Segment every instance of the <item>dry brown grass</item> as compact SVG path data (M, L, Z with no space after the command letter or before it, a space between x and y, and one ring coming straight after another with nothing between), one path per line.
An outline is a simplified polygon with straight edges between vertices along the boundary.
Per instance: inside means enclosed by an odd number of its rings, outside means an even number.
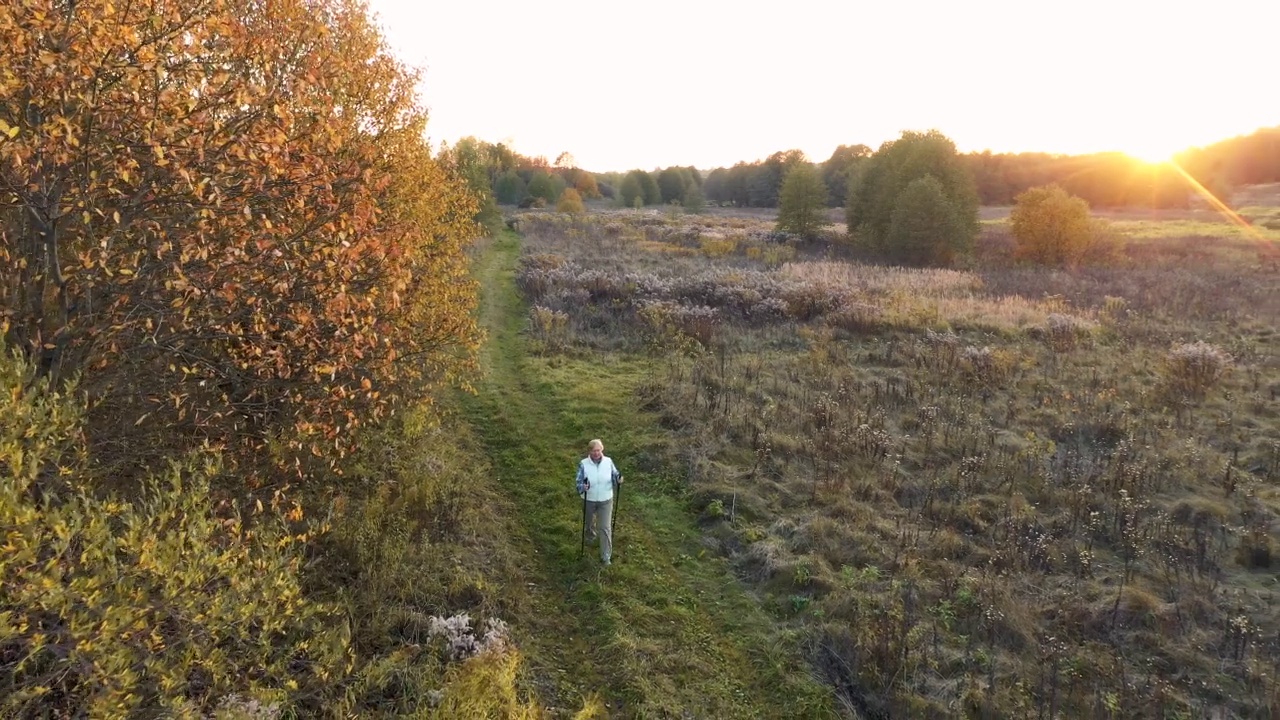
M881 304L885 310L885 318L890 325L901 327L934 328L952 326L1002 331L1019 330L1045 326L1052 315L1070 314L1086 324L1094 320L1093 310L1068 309L1060 298L1033 299L1020 295L992 296L983 292L983 279L973 272L944 269L918 269L875 266L836 262L787 263L778 271L782 276L846 289L865 296L868 302Z
M1274 353L1280 278L1255 267L1230 237L1129 240L1130 266L1047 270L984 260L968 270L908 270L817 259L793 261L768 274L798 286L839 288L848 299L878 311L843 323L841 313L793 314L770 326L722 323L711 349L683 358L665 356L645 398L668 418L694 469L688 478L698 498L739 498L739 520L703 517L717 544L776 607L780 617L814 630L821 669L851 708L888 716L1065 717L1265 716L1276 707L1280 617L1273 575L1280 515L1280 365ZM1234 371L1170 401L1162 369L1170 348L1201 339L1235 358ZM648 271L689 274L705 259L673 259ZM666 225L655 241L685 246L688 231ZM1184 232L1192 221L1171 216L1149 233ZM719 230L700 226L697 232L751 235L748 227Z

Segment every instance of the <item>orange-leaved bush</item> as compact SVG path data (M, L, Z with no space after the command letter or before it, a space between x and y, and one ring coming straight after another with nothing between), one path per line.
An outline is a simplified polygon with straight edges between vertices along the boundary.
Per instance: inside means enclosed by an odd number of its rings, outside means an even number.
M468 366L478 333L470 314L475 292L465 273L464 245L473 233L474 202L460 182L438 166L423 138L426 116L415 98L416 75L396 61L357 0L158 0L148 3L15 1L0 17L0 46L7 48L0 79L0 321L5 337L55 379L78 373L93 402L89 430L103 462L129 469L139 448L207 442L229 448L231 458L271 458L275 467L305 473L308 462L331 462L348 450L353 425L385 411L394 393L452 376Z
M585 213L585 206L581 196L575 188L566 188L562 193L557 203L556 208L558 212L573 214L580 214Z

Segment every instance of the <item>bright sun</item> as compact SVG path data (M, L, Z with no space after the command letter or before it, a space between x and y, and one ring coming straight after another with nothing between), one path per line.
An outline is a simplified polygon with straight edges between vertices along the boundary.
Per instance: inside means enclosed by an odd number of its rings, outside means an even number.
M1153 138L1140 139L1127 145L1125 150L1125 154L1142 161L1153 164L1160 164L1170 161L1181 148L1176 144L1153 137Z

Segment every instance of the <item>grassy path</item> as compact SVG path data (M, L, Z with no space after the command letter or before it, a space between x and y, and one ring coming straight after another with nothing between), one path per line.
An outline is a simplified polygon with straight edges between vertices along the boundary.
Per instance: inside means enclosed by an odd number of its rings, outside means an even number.
M519 248L516 237L504 234L486 251L478 266L482 290L481 319L490 336L481 358L485 375L463 406L503 487L519 510L530 553L530 617L517 619L522 646L545 703L560 710L579 707L584 696L598 692L611 717L679 718L834 717L829 691L813 679L793 637L759 607L719 558L704 556L698 541L699 532L683 502L662 491L663 475L638 470L634 459L660 436L653 418L633 407L634 388L646 373L643 361L610 355L579 360L528 356L521 331L527 314L513 279ZM603 568L593 547L579 560L581 505L572 488L573 467L591 437L600 437L627 477L618 501L614 565Z

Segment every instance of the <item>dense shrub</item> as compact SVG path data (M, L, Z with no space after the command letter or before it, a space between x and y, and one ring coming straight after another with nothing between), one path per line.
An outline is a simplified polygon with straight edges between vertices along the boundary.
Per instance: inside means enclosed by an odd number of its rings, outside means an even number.
M714 258L724 257L730 255L736 249L736 242L731 238L727 238L721 235L706 234L701 238L700 245L701 250L707 257Z
M565 189L563 180L544 171L536 171L529 180L526 190L531 197L541 199L546 206L556 202L560 195Z
M208 441L221 445L248 485L327 470L349 447L353 427L384 414L392 403L463 369L478 339L464 247L475 235L476 199L460 178L432 158L413 72L395 59L362 5L343 0L119 3L82 0L52 9L45 3L9 3L0 19L0 46L10 50L0 85L0 114L22 128L0 142L0 304L5 339L54 378L82 377L81 389L92 395L86 429L102 463L126 472L164 465L166 453Z
M51 391L47 381L29 384L30 370L4 350L0 358L0 480L0 525L7 545L0 558L0 713L6 717L111 717L197 714L229 705L296 705L340 682L349 654L333 608L303 599L299 580L301 535L289 535L274 512L261 509L251 520L230 506L215 512L209 500L209 479L220 471L215 454L201 453L150 479L136 502L103 495L84 450L82 409L69 393Z
M573 188L566 188L561 194L556 206L558 212L573 214L583 214L586 210L581 196L577 190Z
M530 309L529 328L531 336L539 346L553 352L563 349L569 338L568 323L569 317L566 312L535 305Z
M1117 243L1104 223L1091 217L1087 203L1082 199L1071 195L1056 184L1029 189L1018 196L1010 217L1012 233L1015 239L1015 257L1038 264L1056 266L1074 266L1082 264L1107 264L1114 261L1117 254Z

